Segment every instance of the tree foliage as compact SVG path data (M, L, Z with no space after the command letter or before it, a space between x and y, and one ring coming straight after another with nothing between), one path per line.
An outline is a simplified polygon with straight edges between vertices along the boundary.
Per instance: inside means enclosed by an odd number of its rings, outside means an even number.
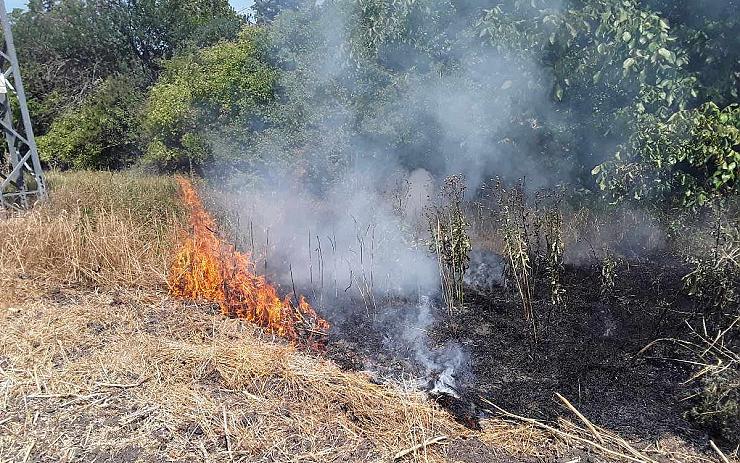
M55 119L47 133L38 138L38 148L42 159L57 168L97 169L118 169L130 166L140 153L141 140L138 121L142 96L136 83L122 77L109 77L90 95L80 104L68 110Z
M721 111L716 103L702 99L711 97L722 105L737 99L737 52L738 22L734 16L717 17L712 9L686 8L671 2L589 0L582 2L567 2L565 8L545 8L550 2L506 2L488 11L480 23L482 36L487 37L494 46L518 53L522 60L535 60L552 70L554 99L572 116L566 126L573 137L565 142L578 153L584 173L589 163L598 165L592 171L597 177L598 184L612 199L677 198L684 205L704 204L708 195L737 193L735 160L738 155L736 132L737 109L733 106ZM617 144L618 149L608 152L603 147ZM700 62L713 67L706 73ZM611 159L603 165L598 159Z
M650 114L642 115L635 120L629 139L617 152L614 159L594 168L593 173L598 176L598 185L614 199L657 197L690 206L702 206L714 196L740 194L740 108L736 104L721 108L710 102L695 109L676 112L666 120Z
M13 31L30 106L33 113L37 132L44 133L55 119L80 104L110 77L126 75L132 80L145 84L156 79L163 59L167 59L182 51L211 44L224 38L234 38L241 25L241 20L225 0L208 1L196 0L30 0L27 11L16 10L13 14Z
M503 0L487 7L470 0L330 0L324 1L260 0L253 7L255 20L264 26L239 33L245 21L223 0L32 0L27 12L14 12L14 27L37 129L56 152L45 155L64 166L86 166L95 156L72 147L83 132L94 138L113 132L120 139L145 139L126 159L143 158L164 167L184 167L220 160L250 171L260 163L291 162L327 178L364 159L384 159L409 167L423 167L442 176L458 172L449 166L468 166L467 176L527 176L530 182L573 183L579 188L602 189L612 200L659 199L699 206L708 196L734 194L737 190L733 160L739 151L734 143L740 40L736 0L699 0L691 3L662 0ZM82 131L71 122L100 111L102 94L119 108L107 110L108 118L143 113L142 125L119 120L127 135L106 129ZM108 83L120 78L132 82L146 108L135 110L122 95L113 96ZM119 146L117 140L87 146ZM122 166L115 160L94 165Z
M130 166L140 152L140 142L138 121L139 117L138 111L143 97L136 83L121 77L110 77L80 104L68 110L55 119L47 133L38 138L38 146L42 159L57 168L104 169L116 169Z
M219 145L219 139L226 137L236 137L247 144L250 134L250 129L261 124L261 108L273 99L276 74L265 62L264 49L264 31L254 27L249 27L243 30L236 41L220 43L168 61L161 77L149 92L143 122L148 141L146 158L151 162L167 167L200 165L214 154L214 147ZM238 151L227 153L220 151L222 155L233 160L238 159Z
M282 11L288 9L296 9L299 5L299 0L255 0L252 6L255 22L258 24L264 24L271 21Z

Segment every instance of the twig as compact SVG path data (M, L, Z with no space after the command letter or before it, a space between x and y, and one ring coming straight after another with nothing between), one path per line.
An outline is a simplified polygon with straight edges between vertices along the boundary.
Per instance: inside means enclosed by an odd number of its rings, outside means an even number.
M153 406L146 408L144 408L125 417L120 420L121 425L125 426L134 422L148 415L159 408L158 406Z
M297 295L292 268L292 263L290 263L289 266L291 281L293 292L294 297L295 299L295 303L298 304L299 303L299 299Z
M439 443L447 439L447 436L443 435L433 438L429 439L421 443L415 445L407 449L401 451L395 454L394 460L402 459L401 458L420 449L425 448L431 445Z
M269 226L266 230L266 245L265 249L264 268L264 272L266 276L267 274L268 266L269 246L270 246L269 241Z
M136 383L131 383L127 384L121 383L112 383L96 382L96 386L100 387L117 388L130 388L137 387L143 384L151 379L151 377L147 377Z
M36 441L34 439L28 447L25 453L24 460L23 458L23 463L26 463L28 460L29 462L30 455L32 450L35 445Z
M709 441L710 446L718 455L722 461L724 463L730 463L729 459L725 456L723 452L718 448L711 438Z
M594 436L598 439L601 444L606 444L602 438L600 433L596 429L593 424L572 405L567 399L557 392L555 392L555 396L571 411L585 424Z
M202 441L199 441L198 443L198 447L204 455L205 461L209 462L212 460L211 459Z
M227 423L227 414L225 405L222 405L223 421L223 426L225 439L226 443L227 451L231 460L233 461L233 457Z
M102 395L113 394L107 390L106 392L94 392L88 395L76 395L75 398L61 404L60 407L66 407L73 404L84 401L97 398Z

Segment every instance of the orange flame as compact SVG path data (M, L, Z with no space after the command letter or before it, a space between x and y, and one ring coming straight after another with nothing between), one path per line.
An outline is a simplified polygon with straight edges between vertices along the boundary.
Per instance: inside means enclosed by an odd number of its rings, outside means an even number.
M280 298L275 287L269 284L263 276L254 274L252 270L254 266L249 255L236 251L234 247L218 238L215 220L206 210L192 183L184 177L177 177L182 200L189 212L189 223L193 233L184 238L172 266L169 278L170 293L176 297L195 300L204 300L218 303L224 315L246 319L292 341L304 340L309 341L318 336L323 337L329 329L329 323L319 317L302 295L295 306L290 295Z

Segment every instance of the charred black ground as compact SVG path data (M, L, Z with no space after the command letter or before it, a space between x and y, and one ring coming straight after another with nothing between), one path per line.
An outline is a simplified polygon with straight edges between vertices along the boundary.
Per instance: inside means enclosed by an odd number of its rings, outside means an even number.
M706 441L706 432L684 417L692 402L681 400L690 393L683 383L691 375L688 367L671 359L680 355L668 344L641 355L636 354L654 339L680 336L686 329L685 321L699 316L683 294L681 277L687 272L682 261L663 255L653 255L648 258L628 260L618 268L614 295L606 302L600 294L598 269L567 267L565 282L567 296L563 305L557 307L542 301L536 304L539 333L535 342L522 315L522 310L511 290L498 286L484 292L468 287L465 304L451 313L438 304L433 323L428 333L432 348L454 342L463 347L470 357L455 377L458 397L442 394L429 394L460 421L475 430L478 417L486 414L486 408L478 399L482 396L511 412L539 419L550 420L565 414L562 406L553 399L556 391L566 397L593 422L635 440L649 442L671 433L702 447ZM417 379L422 388L431 389L435 380L403 344L390 341L386 336L392 330L382 312L399 310L400 303L371 314L361 301L344 301L344 318L333 320L334 327L330 336L327 355L346 369L371 370L379 379Z

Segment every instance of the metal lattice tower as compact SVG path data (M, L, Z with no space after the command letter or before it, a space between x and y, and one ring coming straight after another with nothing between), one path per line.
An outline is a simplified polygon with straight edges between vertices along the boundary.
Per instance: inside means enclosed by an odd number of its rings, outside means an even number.
M0 21L2 25L3 47L0 53L0 111L0 124L6 140L5 154L0 161L0 209L8 208L27 207L37 200L46 196L45 180L36 145L12 35L11 25L5 7L4 0L0 0ZM13 112L11 104L18 106L21 118L21 127L14 127Z

